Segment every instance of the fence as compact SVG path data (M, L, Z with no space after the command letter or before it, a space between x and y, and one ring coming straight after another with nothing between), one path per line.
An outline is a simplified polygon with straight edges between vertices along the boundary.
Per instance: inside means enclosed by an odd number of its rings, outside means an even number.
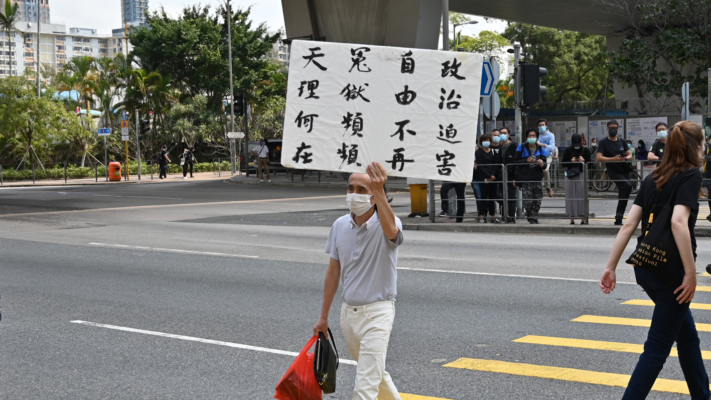
M468 196L466 191L467 183L441 182L439 197L434 200L441 211L429 216L433 223L439 218L460 221L482 220L497 223L515 222L524 218L533 223L538 223L538 219L571 219L565 207L570 206L575 218L581 218L586 221L606 216L598 216L591 212L591 204L614 202L616 207L619 196L603 197L614 185L628 189L631 195L636 195L643 180L654 170L655 164L643 161L619 161L615 162L566 162L554 162L549 165L551 187L555 190L563 190L565 198L555 197L543 203L545 194L544 179L532 181L514 180L509 178L511 168L523 168L525 164L481 164L476 167L489 170L489 174L493 170L498 174L493 181L475 181L470 184L474 196ZM476 212L467 215L466 211L470 205L476 205ZM576 167L575 176L568 176L571 167ZM623 172L614 173L617 169L612 165L619 165ZM616 216L616 210L610 209L612 216ZM560 209L556 212L549 212L550 209ZM541 208L549 209L540 213Z

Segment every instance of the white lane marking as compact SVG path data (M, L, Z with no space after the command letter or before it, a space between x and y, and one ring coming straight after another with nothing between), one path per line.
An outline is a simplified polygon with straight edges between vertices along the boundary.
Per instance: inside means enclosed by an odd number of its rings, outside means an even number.
M140 329L119 326L92 322L79 320L72 320L71 323L103 328L122 331L126 332L137 333L168 338L190 341L223 346L241 349L296 357L300 353L248 345L202 338L180 335ZM351 365L357 365L356 361L344 359L339 359L340 363Z
M171 252L189 254L205 255L214 256L234 257L243 258L259 258L259 256L245 255L211 252L194 251L188 250L177 249L157 248L141 246L133 246L116 244L94 243L89 243L89 245L96 246L116 248L139 250L150 251L154 251Z
M251 204L259 203L259 204L275 202L287 202L297 200L319 200L337 198L344 198L344 195L335 195L332 196L298 197L293 198L248 200L212 202L176 204L141 206L118 207L90 209L75 210L53 211L37 212L4 214L0 215L0 218L9 217L43 215L82 213L94 212L121 211L143 209L154 209L159 208L161 209L179 207L209 206L224 205Z
M95 194L91 195L94 197L98 197L127 198L132 198L153 199L161 199L178 200L182 200L182 198L169 198L163 197L143 196L128 196L112 195L108 195Z
M598 283L600 280L575 278L555 277L527 275L491 273L483 272L461 271L430 269L411 268L405 267L397 267L398 270L404 270L426 272L457 274L474 275L486 276L507 277L519 278L536 279L551 280L570 281L579 282ZM618 282L615 284L636 285L636 283L630 282Z
M38 185L36 186L10 186L0 187L0 190L18 190L41 189L47 189L66 188L70 188L81 187L76 185L71 185L51 186Z

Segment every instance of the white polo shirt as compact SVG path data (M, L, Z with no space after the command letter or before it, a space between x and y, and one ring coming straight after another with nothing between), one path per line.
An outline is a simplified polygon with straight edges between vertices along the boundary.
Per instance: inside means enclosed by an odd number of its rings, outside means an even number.
M255 150L258 154L258 158L267 158L267 157L269 150L269 149L266 143L262 146L256 147Z
M332 258L340 262L341 270L342 300L349 306L360 306L380 301L394 301L397 293L397 261L398 247L403 243L402 224L399 218L395 217L399 231L397 239L393 242L385 236L376 210L370 219L360 227L356 224L351 214L340 217L333 225L324 251Z

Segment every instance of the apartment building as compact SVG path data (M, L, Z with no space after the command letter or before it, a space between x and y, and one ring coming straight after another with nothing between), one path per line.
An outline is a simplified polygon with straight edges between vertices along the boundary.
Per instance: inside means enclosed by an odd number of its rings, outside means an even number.
M38 19L38 12L39 14L40 22L44 24L50 24L50 11L49 0L10 0L14 4L18 4L18 17L19 21L32 22L36 22ZM2 3L4 6L4 1Z
M127 24L135 26L142 26L146 25L145 13L148 9L148 0L122 0L122 21L124 25Z

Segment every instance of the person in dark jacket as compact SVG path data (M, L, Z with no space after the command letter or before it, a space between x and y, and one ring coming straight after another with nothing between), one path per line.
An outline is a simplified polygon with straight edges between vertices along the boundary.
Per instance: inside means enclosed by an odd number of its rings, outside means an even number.
M645 161L647 160L648 150L646 146L646 144L643 140L639 140L638 143L636 154L637 156L637 160L641 161Z
M657 164L663 160L666 143L666 141L668 134L668 127L666 123L660 122L655 127L658 139L654 142L648 154L648 160L657 162L654 164Z
M546 161L549 155L548 151L537 144L539 135L538 131L534 129L528 129L526 132L526 142L518 145L515 158L516 167L514 179L513 183L515 187L520 187L523 193L523 201L524 211L530 224L538 224L538 214L540 209L543 196L543 186L542 182L546 165Z
M515 174L515 166L514 162L517 148L517 143L513 139L508 129L504 127L500 131L500 136L503 137L502 141L503 145L502 154L502 162L505 166L507 174L507 182L505 183L507 186L508 210L508 214L505 218L505 223L515 223L517 200L517 193L518 189L513 185L513 177Z
M562 160L563 165L566 169L565 190L565 194L566 214L570 217L571 225L575 224L574 217L581 217L581 225L586 224L585 206L584 197L583 163L591 163L591 151L586 147L582 146L582 138L580 134L574 133L571 138L571 145L565 151Z
M481 206L478 211L479 222L486 222L488 215L491 219L491 222L496 223L502 222L495 217L496 181L501 175L501 167L496 164L501 164L500 156L491 150L491 135L485 134L480 137L480 143L481 147L475 152L476 179L481 182L481 191L482 197Z

